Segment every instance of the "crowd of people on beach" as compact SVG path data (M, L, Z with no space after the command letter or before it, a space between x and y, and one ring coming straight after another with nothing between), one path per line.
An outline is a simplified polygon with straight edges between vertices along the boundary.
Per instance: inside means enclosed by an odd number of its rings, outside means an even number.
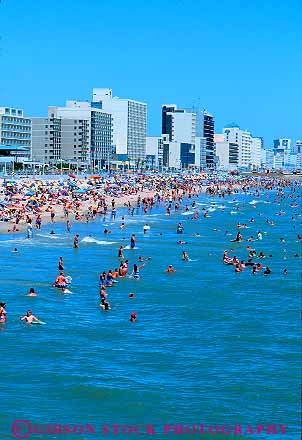
M218 178L189 174L172 176L162 175L146 176L116 176L109 182L103 179L102 184L99 179L75 179L66 181L21 183L2 182L1 218L5 223L9 218L13 223L12 231L17 232L21 220L27 224L27 239L33 239L33 224L40 231L45 214L49 215L49 223L54 226L60 209L66 225L66 232L71 233L71 216L74 223L81 221L94 222L105 219L108 214L112 222L116 220L119 207L125 208L129 217L137 213L148 214L154 205L162 206L167 216L181 212L188 214L188 218L196 222L202 218L211 219L208 209L196 207L196 199L201 192L206 193L210 199L214 196L223 199L240 193L253 195L256 199L251 207L256 208L257 201L260 197L260 191L276 191L273 203L278 207L286 199L293 210L291 220L301 226L301 214L298 210L301 206L300 183L266 177L256 179L252 177L237 178L229 177ZM235 238L230 240L228 236L233 234L226 230L225 234L226 240L237 246L236 251L241 251L240 244L245 243L246 258L242 259L235 255L229 255L234 249L224 250L222 259L223 263L233 267L235 273L240 273L250 268L252 274L262 273L267 276L272 274L272 269L263 261L273 258L272 254L267 255L261 250L256 250L261 244L266 232L258 230L255 236L244 237L244 232L248 227L247 223L237 222L237 230ZM117 250L118 266L102 272L99 277L99 286L100 308L105 311L110 311L111 307L108 301L108 289L113 287L123 278L140 279L140 272L152 257L139 257L129 274L129 260L124 257L124 245ZM71 293L69 289L72 279L65 276L64 261L62 255L58 262L59 274L52 285L63 293ZM44 323L29 311L19 318L29 324ZM0 323L6 323L6 302L0 302ZM185 230L182 222L178 222L176 229L176 236L184 236ZM132 250L136 248L137 238L132 232L128 249ZM79 249L79 236L77 232L72 240L75 251ZM128 220L125 213L120 219L120 230L124 229ZM187 251L183 250L181 254L182 261L191 261ZM136 322L137 316L136 312L130 312L130 322ZM150 225L146 222L142 230L145 235L150 231ZM169 264L165 271L170 274L175 272L173 265ZM276 223L271 219L267 219L266 224L272 228ZM121 195L129 199L122 198L122 203L116 205L117 197ZM31 288L27 296L36 296L35 288ZM295 240L302 243L302 236L298 233ZM182 245L189 244L184 240L178 240L177 244ZM284 215L286 211L280 210L275 215ZM251 225L257 220L253 217L248 221ZM103 234L111 234L111 229L105 229ZM121 193L116 193L116 186L123 189ZM129 299L134 298L134 292L129 292ZM282 274L287 275L289 271L285 267ZM280 237L280 243L285 243L284 237ZM301 257L297 252L293 257ZM55 230L51 230L50 234L55 234ZM18 248L14 248L13 252L18 252ZM259 217L263 214L258 212Z

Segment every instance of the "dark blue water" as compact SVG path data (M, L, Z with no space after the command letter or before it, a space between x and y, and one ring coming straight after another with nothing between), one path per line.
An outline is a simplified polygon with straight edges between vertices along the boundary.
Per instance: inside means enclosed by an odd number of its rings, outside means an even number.
M7 303L8 321L0 331L2 345L0 422L1 438L12 438L11 425L15 419L25 419L32 423L95 424L95 435L86 433L69 438L102 438L100 426L106 424L156 424L156 438L251 438L252 434L236 435L213 435L163 434L163 426L169 424L242 425L244 430L249 425L256 431L256 425L277 425L277 434L272 436L264 432L254 438L297 439L299 434L301 247L295 238L301 229L300 209L290 208L288 199L280 206L270 203L275 196L262 194L256 205L250 204L254 196L232 196L224 199L202 196L195 200L202 216L197 220L173 211L171 216L164 215L164 208L154 207L150 215L137 214L126 217L126 230L119 230L121 211L115 223L98 220L95 224L73 224L72 234L66 234L64 225L55 225L56 236L49 236L51 227L47 225L29 241L22 236L0 238L2 286L0 300ZM140 272L141 279L120 279L115 288L107 289L111 312L104 312L100 309L98 279L101 271L119 266L117 252L120 245L129 245L131 233L136 233L138 250L124 250L132 268L140 255L151 258ZM270 267L272 274L266 277L261 273L252 276L250 268L236 275L233 267L221 264L223 249L247 261L247 244L268 255L265 260L255 259ZM58 274L57 265L60 256L64 257L65 273L73 277L70 295L63 295L49 286ZM263 231L263 241L230 243L236 234L238 221L248 224L249 228L240 230L245 238ZM18 319L29 309L48 325L27 326ZM183 222L185 246L177 245L176 224ZM77 231L80 235L80 248L75 251L72 246L72 238ZM65 436L44 433L31 438L61 438ZM211 218L203 218L201 208L211 206ZM188 251L191 262L181 261L182 249ZM38 297L26 297L29 287L35 287ZM130 323L129 318L132 311L137 311L137 323ZM169 275L164 271L172 263L177 272ZM132 434L118 437L150 438L152 436ZM152 227L149 233L142 234L145 221ZM280 433L279 424L288 425L285 436ZM275 221L275 227L266 223L267 216ZM105 227L112 229L112 235L102 234ZM282 216L275 215L281 208L287 213ZM20 253L11 253L12 247L17 247ZM130 291L135 293L134 299L127 298ZM112 431L106 438L116 438ZM290 220L295 211L297 220ZM255 223L248 222L251 217L256 219ZM289 275L282 275L286 267ZM92 243L89 234L97 241Z

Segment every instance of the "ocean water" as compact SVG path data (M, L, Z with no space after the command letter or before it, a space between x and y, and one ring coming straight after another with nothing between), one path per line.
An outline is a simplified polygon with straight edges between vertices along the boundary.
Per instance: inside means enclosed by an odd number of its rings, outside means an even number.
M238 195L221 198L202 195L195 199L201 216L197 221L183 210L166 216L164 207L154 207L147 216L138 211L132 216L119 209L116 221L98 219L96 223L80 224L73 222L71 234L67 234L63 224L45 225L29 241L22 235L0 237L1 272L1 300L7 303L8 322L0 328L1 345L3 350L0 369L1 375L0 425L1 438L14 438L10 428L15 419L27 420L33 424L89 424L95 426L95 434L63 435L51 433L32 434L30 438L159 438L216 438L225 439L270 438L291 440L299 438L300 376L301 245L296 240L297 233L301 233L301 208L291 208L288 198L279 206L272 202L276 194L262 193L259 199L252 195ZM123 251L131 269L139 256L152 257L140 271L141 279L122 278L113 288L107 289L111 311L105 312L100 309L98 280L100 272L120 266L117 254L120 244L129 247L131 233L136 233L137 249ZM179 434L174 425L242 425L244 431L249 424L256 431L256 425L277 425L277 434L239 435ZM266 277L262 274L252 275L250 268L237 275L232 266L222 264L223 250L247 261L247 244L268 256L265 260L255 259L270 267L272 274ZM156 435L118 435L102 433L101 425L139 425L154 424ZM60 255L64 257L65 273L73 278L70 295L63 295L50 285L58 274L57 266ZM238 221L248 224L248 229L241 229L244 239L263 231L263 241L233 243L229 241L236 237ZM28 326L20 322L19 317L28 309L48 324ZM72 242L75 233L81 234L79 250L73 249ZM184 235L176 235L176 225L180 220L184 226ZM122 214L126 214L126 230L119 230ZM25 296L31 286L37 291L38 297ZM182 250L187 250L191 261L181 261ZM177 272L169 275L164 271L172 263ZM129 322L130 313L137 312L137 323ZM202 208L209 208L210 218L202 217ZM148 233L142 234L145 221L152 227ZM287 425L286 434L281 434L279 424ZM164 434L164 424L173 426L168 434ZM105 227L112 229L112 235L102 234ZM274 219L275 227L266 223L266 218ZM130 291L136 295L132 300L127 297ZM187 245L176 244L179 239L186 241ZM286 215L275 215L283 209ZM55 235L48 235L51 229L55 230ZM19 253L10 252L16 246ZM192 200L186 200L191 213L190 205ZM295 212L297 220L290 220ZM282 275L286 267L289 275ZM257 222L249 223L252 216Z

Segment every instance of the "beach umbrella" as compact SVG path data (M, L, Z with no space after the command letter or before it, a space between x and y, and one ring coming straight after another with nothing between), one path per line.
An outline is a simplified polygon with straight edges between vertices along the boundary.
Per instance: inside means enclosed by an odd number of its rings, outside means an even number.
M76 178L77 177L73 174L71 172L68 176L72 178Z

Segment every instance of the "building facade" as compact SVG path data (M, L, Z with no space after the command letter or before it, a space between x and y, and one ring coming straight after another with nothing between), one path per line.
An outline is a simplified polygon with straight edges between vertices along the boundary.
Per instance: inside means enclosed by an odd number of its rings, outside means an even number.
M262 154L261 165L262 167L270 170L274 168L274 151L272 150L266 149L262 149Z
M262 143L263 143L261 138L253 137L251 137L251 141L250 148L251 152L250 153L250 160L251 166L253 169L257 169L261 167L261 159Z
M145 164L147 169L152 169L156 168L157 169L162 170L163 162L163 137L159 137L147 136L146 139L146 162Z
M205 111L194 109L178 109L176 105L172 104L173 105L162 105L162 134L169 135L169 141L187 144L191 144L191 147L183 147L183 151L187 150L189 152L195 154L194 163L195 166L202 167L214 168L215 163L214 158L215 154L214 131L214 117ZM190 165L191 165L191 156L187 156L188 160L184 161ZM186 155L183 153L182 158Z
M275 139L273 143L274 151L277 157L277 162L276 162L279 168L286 168L291 165L290 164L290 156L293 151L291 145L291 139L287 138L278 138L280 139ZM280 166L281 162L283 164Z
M239 147L238 143L230 142L225 141L225 137L224 134L215 134L215 147L216 155L218 158L218 165L219 169L228 170L234 170L238 168L239 160Z
M296 140L294 147L294 153L297 154L302 153L302 140Z
M87 165L101 168L112 159L112 115L99 109L92 108L90 104L85 102L71 101L67 101L65 107L55 107L53 106L48 108L48 118L32 118L33 124L33 149L32 147L33 160L40 161L46 163L55 163L61 160L72 162L82 165Z
M215 147L214 134L215 124L214 117L207 112L200 110L196 112L197 116L196 130L197 136L205 138L206 142L206 166L210 168L214 168L215 164L214 158L215 154Z
M251 133L247 131L241 130L240 127L235 124L231 124L223 129L224 141L227 142L238 145L238 167L245 169L257 169L261 167L262 154L261 152L263 143L263 139L260 137L253 137Z
M144 161L146 154L146 138L147 116L147 104L129 99L123 99L112 96L112 89L104 88L94 88L93 93L92 106L112 114L113 120L113 144L116 152L117 158L126 159L132 161Z
M36 162L45 163L55 163L59 161L62 157L61 152L61 138L62 134L61 125L61 119L54 118L32 117L32 152L31 159Z
M207 139L204 137L196 136L195 141L195 166L200 169L205 169L207 166Z
M7 107L0 107L0 147L3 154L11 155L14 156L16 161L19 161L30 158L31 142L31 119L24 116L22 109L19 109Z
M239 161L238 166L244 168L248 169L251 165L251 133L241 130L239 126L230 125L222 129L225 136L225 141L233 143L238 144L239 148Z

